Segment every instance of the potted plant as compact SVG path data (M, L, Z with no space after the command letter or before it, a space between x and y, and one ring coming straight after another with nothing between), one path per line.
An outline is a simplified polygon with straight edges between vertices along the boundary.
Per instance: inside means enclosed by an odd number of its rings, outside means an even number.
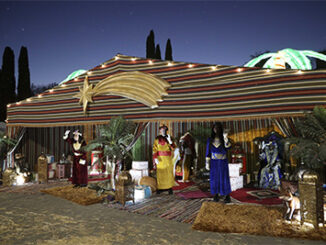
M16 142L16 141L6 136L5 132L1 131L0 132L0 179L2 179L2 170L3 162L6 157L7 150L8 146L14 146Z
M119 171L119 170L126 159L131 156L131 152L127 147L132 141L134 136L133 134L135 126L134 123L126 120L120 116L118 117L113 117L107 125L100 126L99 132L99 136L93 140L90 141L84 149L87 151L91 151L99 148L103 150L103 157L106 161L106 167L111 169L111 184L113 189L115 186L115 177Z
M326 109L322 107L318 107L316 106L311 113L306 113L304 117L295 121L295 128L298 133L299 137L291 137L286 140L288 144L293 145L293 147L290 151L290 155L297 159L301 162L297 168L295 172L296 174L302 172L306 170L313 170L319 173L321 178L325 178L325 174L326 152ZM325 183L325 179L321 180Z

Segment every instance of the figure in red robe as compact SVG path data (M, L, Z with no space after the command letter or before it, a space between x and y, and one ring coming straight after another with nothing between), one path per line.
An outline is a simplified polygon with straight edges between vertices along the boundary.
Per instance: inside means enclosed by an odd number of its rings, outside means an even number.
M69 136L70 130L67 130L62 138L66 141L72 146L73 156L73 165L72 184L76 187L86 187L88 183L88 171L86 162L87 158L86 157L86 152L82 151L82 147L86 145L86 143L82 136L82 134L77 130L73 132L73 138L69 138Z

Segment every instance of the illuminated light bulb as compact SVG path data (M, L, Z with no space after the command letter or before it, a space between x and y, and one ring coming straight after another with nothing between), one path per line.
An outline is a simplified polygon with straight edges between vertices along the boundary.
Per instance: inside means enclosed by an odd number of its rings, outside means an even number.
M77 76L75 79L74 77L74 81L78 81L78 80Z
M216 70L218 68L216 66L212 66L211 68L212 70Z
M52 89L50 89L49 92L52 93L55 91Z
M66 84L62 84L61 87L66 87L67 85Z
M120 58L117 56L115 56L115 60L118 60Z
M241 72L242 70L243 69L239 68L238 67L237 72Z
M91 75L93 73L90 71L86 73L89 75Z
M16 102L16 105L20 105L22 103L20 102Z
M297 73L298 74L302 74L303 73L300 69Z
M7 107L11 107L11 105L9 104L7 104Z
M32 100L29 98L26 100L29 102Z
M16 177L16 181L17 185L23 185L25 181L25 179L23 175L21 174L20 174Z
M153 63L153 61L149 60L149 64L152 65Z
M42 98L43 97L41 93L40 95L39 93L38 98Z
M131 58L131 61L135 61L137 59L135 58Z
M270 69L267 69L266 72L269 73L270 71Z
M188 67L191 68L195 65L192 64L189 64Z
M168 62L168 66L172 66L174 64L172 62Z
M103 64L100 66L103 68L106 66Z

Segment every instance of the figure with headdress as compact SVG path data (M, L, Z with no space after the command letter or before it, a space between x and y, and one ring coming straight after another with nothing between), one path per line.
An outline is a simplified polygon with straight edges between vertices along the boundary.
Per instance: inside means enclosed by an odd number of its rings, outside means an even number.
M271 140L271 141L266 142L262 142L262 153L260 154L260 158L267 163L266 164L262 169L261 168L259 183L259 187L264 188L279 189L280 185L281 173L281 165L279 155L278 147L276 142Z
M193 162L196 157L195 145L195 141L191 134L188 132L182 136L179 141L181 152L182 157L181 161L182 182L188 182L189 180L190 175L191 171L191 167Z
M224 202L228 204L231 200L230 197L231 189L229 173L229 169L227 155L227 150L231 148L231 144L228 138L228 135L225 131L224 133L222 124L219 122L215 123L212 129L211 136L207 141L206 152L206 169L210 171L210 190L214 197L214 201L218 202L221 196L225 196Z
M156 138L153 145L153 169L156 169L157 181L157 194L164 190L168 190L169 194L173 194L172 188L175 183L174 176L173 171L174 173L174 164L172 160L173 158L173 152L176 146L168 133L167 135L168 127L164 125L158 128L160 133Z
M78 131L80 130L75 130L73 133L73 137L69 139L70 130L67 130L62 138L72 146L73 158L73 167L72 180L72 184L76 187L86 187L88 183L88 174L86 161L87 159L86 152L81 149L86 145L85 139L84 141L82 134Z

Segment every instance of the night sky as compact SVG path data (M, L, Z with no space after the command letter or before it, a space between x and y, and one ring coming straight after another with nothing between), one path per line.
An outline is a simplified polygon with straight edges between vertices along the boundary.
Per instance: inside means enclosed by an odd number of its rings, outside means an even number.
M10 47L15 51L16 67L21 45L28 47L32 83L37 84L59 83L75 70L80 69L89 69L111 58L118 53L133 56L146 57L146 38L152 28L155 34L155 42L160 44L162 56L164 59L166 40L171 39L174 60L212 64L233 65L242 65L250 59L250 55L267 50L274 51L286 48L319 50L326 50L326 1L248 1L142 1L104 1L40 2L13 1L0 3L0 51L1 57L6 46Z

